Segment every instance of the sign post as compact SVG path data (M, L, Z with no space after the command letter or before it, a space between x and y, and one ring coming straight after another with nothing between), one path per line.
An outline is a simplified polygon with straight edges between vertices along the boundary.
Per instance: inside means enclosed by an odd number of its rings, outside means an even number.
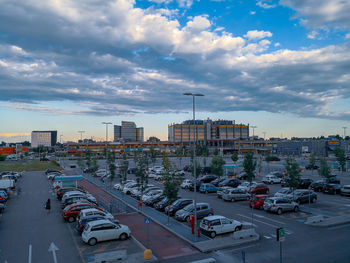
M282 263L282 243L285 239L285 230L282 228L277 228L276 231L276 238L277 240L280 244L280 263Z
M149 248L149 227L151 222L151 218L149 217L145 217L144 219L144 223L147 227L147 248L144 252L144 259L146 260L150 260L152 257L152 252Z

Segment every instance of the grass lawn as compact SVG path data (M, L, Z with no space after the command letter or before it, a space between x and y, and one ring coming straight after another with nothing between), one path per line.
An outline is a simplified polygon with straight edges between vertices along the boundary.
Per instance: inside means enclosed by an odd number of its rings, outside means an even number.
M5 171L41 171L45 170L49 168L58 169L60 168L58 164L54 161L45 162L41 162L37 160L21 160L19 161L6 161L0 162L0 172Z

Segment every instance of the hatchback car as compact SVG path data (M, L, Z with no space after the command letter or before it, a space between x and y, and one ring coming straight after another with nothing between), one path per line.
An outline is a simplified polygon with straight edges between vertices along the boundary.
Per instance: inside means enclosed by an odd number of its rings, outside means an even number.
M298 203L298 204L310 202L313 203L315 203L317 199L317 195L314 191L305 189L298 189L293 192L287 195L286 197Z
M310 188L316 192L320 192L324 190L323 189L326 184L325 180L319 180L315 182L313 182L310 186Z
M199 191L202 193L213 193L217 192L218 187L217 187L212 184L208 183L204 183L200 186Z
M79 220L77 220L76 228L75 226L76 231L80 234L82 234L87 223L92 222L90 221L103 220L108 218L106 218L100 215L89 215L91 216L82 217L81 216ZM119 220L115 219L113 220L108 219L110 221L116 224L119 224Z
M247 192L241 189L235 188L231 188L231 189L224 190L226 191L222 194L222 199L226 201L230 201L232 202L240 200L249 200L250 196Z
M217 191L217 197L221 199L224 192L228 189L233 189L232 187L226 186L222 186L224 187L219 187Z
M341 190L340 194L346 196L350 196L350 185L344 185L341 189Z
M200 231L205 234L210 236L212 238L219 234L229 233L231 232L238 231L242 229L242 223L238 221L226 218L226 217L216 215L214 216L210 216L203 218L201 222L200 223Z
M62 216L64 220L69 222L70 223L74 222L80 213L80 211L84 209L96 207L95 205L88 203L77 203L65 207L62 212Z
M192 204L191 204L178 211L175 214L175 219L179 221L185 221L189 222L190 215L194 215L195 213L195 206ZM214 214L213 208L207 203L197 203L196 206L196 213L197 219L203 218Z
M82 196L75 196L77 197L72 197L67 199L63 202L61 204L62 208L66 208L65 207L74 203L81 202L87 202L92 203L97 205L97 202L93 202L92 200L88 200L86 197Z
M90 208L81 210L78 216L78 218L90 216L96 215L94 216L101 216L105 219L113 220L114 218L114 216L110 213L99 207L95 207L97 208Z
M288 211L292 211L297 212L299 209L299 207L297 203L286 198L272 197L273 198L268 198L264 201L264 205L263 206L264 210L270 212L274 212L280 215L281 214L284 212Z
M190 186L192 182L191 180L187 179L185 179L180 186L180 187L184 189L188 189Z
M285 188L282 188L277 192L273 195L276 197L288 197L286 196L290 194L294 191L292 189L288 187L283 187Z
M239 181L241 180L235 179L227 179L223 181L224 182L219 183L219 187L226 186L228 186L234 188L239 186L241 182Z
M268 196L266 195L255 195L254 198L253 207L256 209L263 209L264 202ZM249 201L249 207L252 207L252 198L250 198Z
M131 234L130 229L125 225L120 224L116 224L108 220L102 220L92 221L87 223L82 234L82 240L92 246L97 244L97 242L105 241L110 240L116 239L125 240L129 238Z
M168 212L170 216L174 215L178 210L180 210L188 205L193 203L193 200L189 199L179 199L175 201L170 205L165 208L165 213L168 214Z
M266 175L265 178L263 178L262 182L269 184L276 184L281 183L281 178L277 177L273 175Z
M268 189L267 185L263 184L256 184L256 186L250 189L249 192L252 194L268 194L269 192L269 187Z
M154 208L158 210L159 211L164 211L164 209L175 201L176 200L171 200L166 197L163 198L163 199L158 202L154 204Z
M312 184L313 180L311 179L306 178L302 178L301 180L300 178L300 183L298 188L301 189L308 189L311 184Z
M340 194L341 192L341 185L339 184L326 184L323 189L323 192L329 194Z

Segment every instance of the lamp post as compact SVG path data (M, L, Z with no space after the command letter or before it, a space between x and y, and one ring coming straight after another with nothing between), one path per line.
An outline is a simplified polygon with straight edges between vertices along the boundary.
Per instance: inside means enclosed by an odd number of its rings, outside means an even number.
M106 174L107 172L107 151L108 137L108 125L113 123L110 122L103 122L101 123L106 125L106 145L105 143L106 157L105 155L106 159Z
M82 143L82 134L86 132L84 131L78 131L78 133L80 133L81 141Z
M346 135L346 131L347 127L342 127L343 129L343 139L345 140Z
M193 168L195 180L194 185L194 227L196 232L197 230L197 216L196 211L197 213L196 204L197 204L196 199L196 189L197 183L196 168L196 144L197 142L195 120L195 97L205 96L203 94L189 93L185 93L182 95L188 96L192 96L193 100L193 124L194 144L194 148L194 168ZM194 239L195 241L197 240L196 233L195 231Z

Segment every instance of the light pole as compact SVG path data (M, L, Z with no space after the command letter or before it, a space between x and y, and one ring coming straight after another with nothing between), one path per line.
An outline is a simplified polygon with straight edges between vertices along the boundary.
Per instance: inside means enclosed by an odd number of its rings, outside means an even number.
M342 127L343 129L343 135L344 141L346 136L346 131L347 127Z
M250 126L253 130L253 141L255 136L254 133L256 127L257 129L257 126Z
M264 140L265 142L266 132L263 132L264 136Z
M84 131L78 131L78 133L80 133L81 141L82 143L82 134L86 132Z
M192 96L193 100L193 122L194 146L194 168L193 168L195 180L194 183L194 223L195 233L194 238L195 242L197 239L196 235L197 227L197 216L196 211L197 213L196 204L197 204L196 199L196 188L197 184L196 167L196 144L197 142L196 137L197 139L196 135L195 114L195 97L205 96L203 94L185 93L182 95L188 96Z
M101 123L106 125L106 145L105 143L106 157L105 155L106 159L106 174L107 172L107 151L108 137L108 125L113 123L110 122L103 122Z

